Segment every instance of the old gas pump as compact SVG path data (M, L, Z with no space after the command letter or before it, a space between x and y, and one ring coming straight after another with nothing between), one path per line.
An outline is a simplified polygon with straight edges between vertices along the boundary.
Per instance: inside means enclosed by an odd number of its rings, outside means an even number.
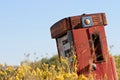
M59 57L66 57L71 58L69 57L73 55L73 49L76 54L78 63L78 75L80 74L84 74L86 75L90 73L96 76L96 80L103 80L107 75L107 80L117 80L117 77L116 70L113 58L109 54L108 49L105 32L104 27L105 26L107 25L107 22L105 13L97 13L95 14L85 14L78 16L74 16L65 18L57 22L52 26L50 30L51 30L51 34L52 38L55 38L56 40L58 52ZM90 70L90 68L92 65L92 70Z

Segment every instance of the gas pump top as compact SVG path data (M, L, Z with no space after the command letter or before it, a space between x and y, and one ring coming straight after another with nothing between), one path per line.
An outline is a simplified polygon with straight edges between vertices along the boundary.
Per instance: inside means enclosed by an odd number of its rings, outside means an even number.
M57 38L61 36L67 32L69 30L75 29L78 28L83 28L95 26L102 25L107 25L107 22L105 13L97 13L95 14L85 14L78 16L68 17L61 20L57 22L52 26L50 30L51 30L51 34L52 38Z

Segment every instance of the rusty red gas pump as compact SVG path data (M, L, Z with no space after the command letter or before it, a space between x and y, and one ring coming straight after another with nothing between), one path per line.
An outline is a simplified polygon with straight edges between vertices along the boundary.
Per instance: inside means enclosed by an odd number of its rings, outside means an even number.
M73 55L72 51L74 50L75 54L76 53L78 64L78 75L80 74L84 74L86 75L90 73L94 75L96 79L97 80L104 80L104 78L107 78L107 80L117 80L116 68L114 62L113 57L110 55L109 54L108 49L105 32L104 27L105 26L107 25L107 22L105 13L97 13L95 14L85 14L78 16L74 16L65 18L57 22L52 26L50 30L51 30L51 34L52 38L55 38L56 40L58 52L59 57L66 57L71 58L69 57Z

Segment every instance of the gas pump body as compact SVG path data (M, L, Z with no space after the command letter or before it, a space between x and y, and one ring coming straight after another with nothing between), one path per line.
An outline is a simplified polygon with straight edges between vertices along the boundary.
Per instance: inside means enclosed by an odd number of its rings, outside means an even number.
M66 18L63 19L57 22L52 26L50 30L51 30L51 36L56 39L56 41L58 52L59 57L66 57L71 58L69 57L73 55L73 49L76 54L78 63L78 76L79 74L83 74L87 75L90 73L96 76L96 79L103 80L107 75L107 80L117 80L117 77L116 70L113 58L109 55L107 43L105 33L104 26L107 25L107 22L105 13L97 13L95 14L85 14L78 16L74 16ZM91 65L94 69L90 70Z

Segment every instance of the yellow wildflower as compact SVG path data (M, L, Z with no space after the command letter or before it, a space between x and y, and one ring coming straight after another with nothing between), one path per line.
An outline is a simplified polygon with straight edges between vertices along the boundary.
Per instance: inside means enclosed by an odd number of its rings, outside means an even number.
M79 76L78 79L79 80L88 80L87 77L86 78L83 74Z
M64 80L64 79L62 75L57 75L59 76L56 76L54 80Z

